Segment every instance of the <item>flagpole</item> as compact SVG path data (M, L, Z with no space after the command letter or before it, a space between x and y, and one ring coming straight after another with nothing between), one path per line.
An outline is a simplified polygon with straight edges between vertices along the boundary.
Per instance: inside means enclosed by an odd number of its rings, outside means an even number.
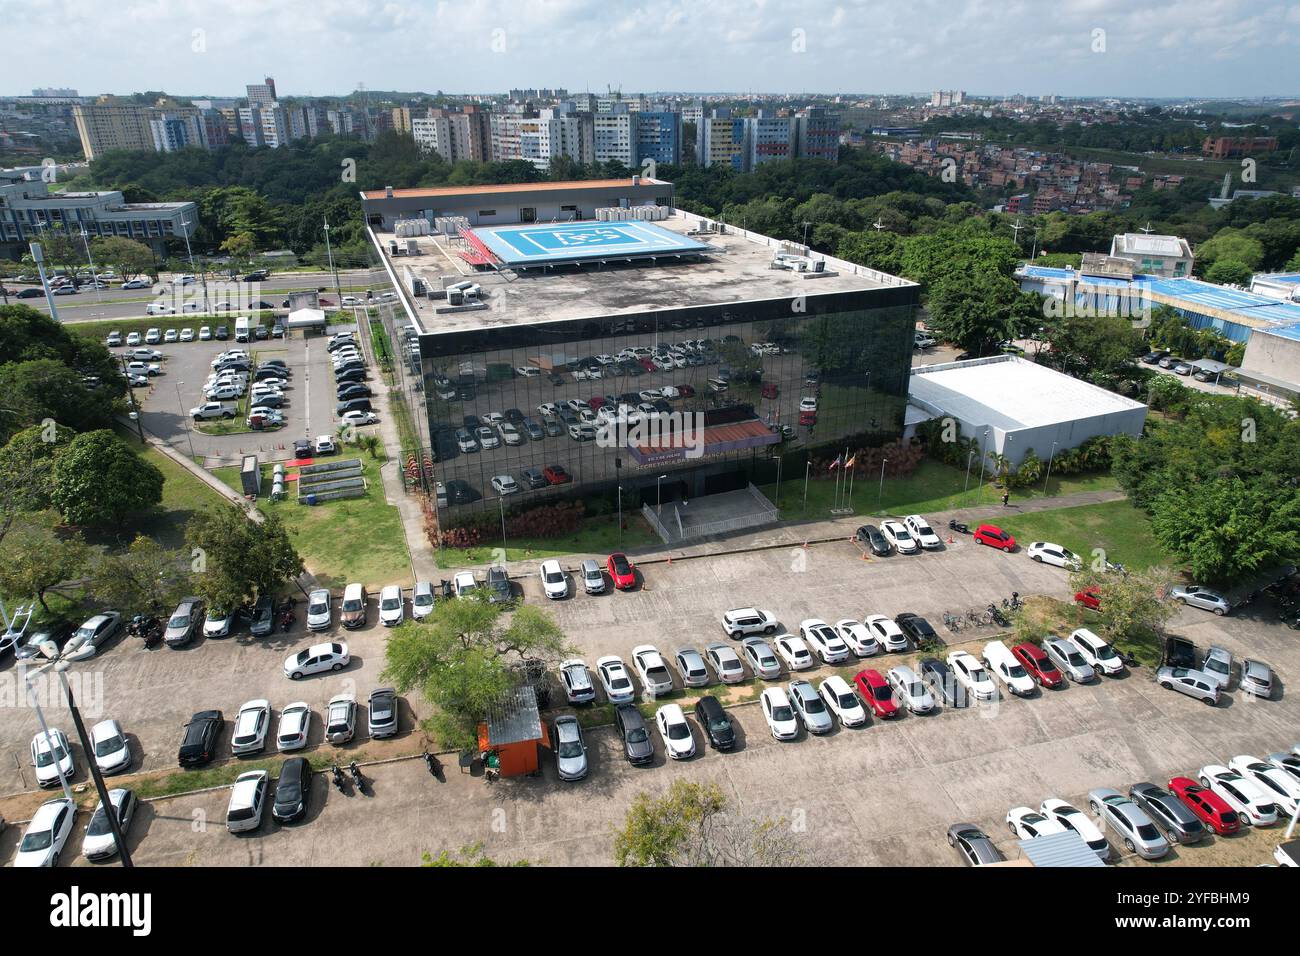
M851 509L852 508L851 501L851 497L853 482L853 474L850 470L850 478L848 488L846 506Z

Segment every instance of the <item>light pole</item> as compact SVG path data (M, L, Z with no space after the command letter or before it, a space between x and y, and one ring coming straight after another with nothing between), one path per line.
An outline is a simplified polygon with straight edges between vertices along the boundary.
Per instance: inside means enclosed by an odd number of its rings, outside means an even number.
M811 224L811 221L804 221L803 224L804 229L803 234L803 244L806 250L808 249L808 242L807 240L808 230Z
M617 487L617 508L619 539L621 543L623 536L622 514L621 505L621 483Z
M340 284L338 274L335 268L332 256L332 249L330 241L330 228L327 218L323 216L324 229L329 267L335 283L336 289L336 294L339 298L339 304L342 305L342 297Z
M43 265L45 259L40 242L32 242L30 247L34 262L37 266L39 276L45 295L51 317L55 322L59 321L56 307Z
M987 457L987 440L990 430L986 428L983 433L983 438L981 450L981 469L977 491L977 503L982 500L982 491L983 481Z
M92 256L88 242L88 234L83 224L80 233L91 271L92 277L92 283L95 290L97 303L101 306L103 305L101 293L99 287L99 275Z
M1046 496L1048 487L1054 455L1058 442L1054 441L1052 444L1052 449L1047 468L1043 492Z
M779 510L780 505L779 501L781 489L781 480L783 457L782 455L773 456L777 463L776 490L774 503Z
M806 463L805 484L803 499L803 507L806 512L811 463L811 459Z
M504 511L504 496L499 496L498 498L502 533L503 539L503 562L509 559L507 553L508 549L506 530L506 525Z
M656 514L661 514L662 501L661 494L661 481L668 477L667 475L659 475L656 482L657 496L657 503Z
M187 256L192 269L200 273L203 291L203 312L206 314L209 308L208 299L208 294L206 280L206 271L197 269L195 263L189 239L190 220L186 217L183 221L185 228L184 235L187 252Z
M184 382L178 380L175 385L178 402L178 410L185 424L186 432L190 450L190 456L192 460L196 458L192 440L192 432L190 424L190 417L186 413L180 391L180 387Z
M971 464L976 453L972 448L968 455L968 459L963 490L963 501L965 501L968 491Z

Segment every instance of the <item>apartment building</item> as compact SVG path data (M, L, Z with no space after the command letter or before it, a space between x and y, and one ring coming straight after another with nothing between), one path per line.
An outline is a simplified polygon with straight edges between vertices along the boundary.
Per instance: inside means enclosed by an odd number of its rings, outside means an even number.
M702 119L697 129L696 151L698 164L702 166L725 165L738 172L745 169L745 124L743 119L731 118L727 110L714 110L712 115Z
M93 104L76 104L72 108L74 122L86 159L92 162L108 150L128 150L147 151L157 149L152 120L166 120L185 125L199 116L199 110L163 101L151 106L118 102L105 98ZM197 140L201 139L201 131L196 131L193 136Z
M1253 136L1243 136L1239 137L1206 137L1203 141L1201 151L1204 156L1216 159L1222 159L1274 151L1278 149L1279 142L1277 137Z
M681 113L664 110L641 111L634 115L636 135L636 165L640 164L649 159L658 164L680 164L681 157L683 117Z
M637 128L636 117L625 109L620 112L598 112L592 116L593 126L594 158L596 162L619 162L628 167L634 166L637 162L635 132Z
M792 117L776 117L762 115L746 118L744 122L744 149L746 154L745 169L752 170L765 163L794 158L796 143L795 122Z
M1179 236L1136 233L1113 235L1110 253L1111 258L1122 258L1132 263L1134 272L1143 274L1174 278L1191 276L1195 257L1187 240Z

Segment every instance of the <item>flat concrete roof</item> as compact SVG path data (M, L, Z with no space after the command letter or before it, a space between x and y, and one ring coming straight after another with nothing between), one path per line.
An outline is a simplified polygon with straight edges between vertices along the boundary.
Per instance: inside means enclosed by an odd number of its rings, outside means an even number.
M1007 430L1041 427L1145 407L1140 403L1017 356L995 356L987 358L913 367L908 391L912 397L941 408L945 413L966 422L986 424Z
M460 332L484 328L638 314L652 311L838 294L916 285L910 281L828 257L822 274L771 268L775 255L788 251L776 240L727 227L727 233L710 232L687 236L708 221L677 210L669 217L652 224L686 240L706 242L710 250L695 257L627 262L612 254L607 262L517 272L474 268L460 255L471 247L461 239L441 236L397 237L392 232L373 232L380 251L397 278L408 307L413 306L416 323L423 333ZM421 278L428 287L439 290L466 279L480 286L481 306L457 310L444 300L410 296L410 278ZM391 240L402 250L415 241L419 254L390 256ZM632 223L597 223L601 226L626 226Z
M395 188L390 198L385 189L367 190L362 193L364 199L407 198L434 198L450 196L490 195L517 192L560 191L583 191L642 185L669 185L663 181L641 177L637 182L630 177L624 178L569 181L548 181L525 183L404 188Z

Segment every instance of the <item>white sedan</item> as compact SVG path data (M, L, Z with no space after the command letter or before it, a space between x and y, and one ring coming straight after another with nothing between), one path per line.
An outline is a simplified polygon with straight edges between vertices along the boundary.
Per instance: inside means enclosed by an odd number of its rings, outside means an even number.
M928 550L939 549L943 547L943 542L939 535L935 533L926 519L917 513L905 517L904 523L913 536L919 543L921 547Z
M947 655L946 662L957 680L978 700L994 700L997 696L997 689L987 671L973 655L964 651L956 651Z
M1039 811L1043 816L1053 819L1068 829L1074 830L1095 853L1104 861L1109 858L1110 848L1105 836L1090 817L1072 805L1058 798L1048 798L1041 803Z
M667 704L657 709L655 721L666 750L670 758L678 760L687 759L695 755L695 744L692 731L681 707L677 704Z
M295 680L314 674L341 670L350 664L350 656L346 642L332 642L315 645L287 657L284 662L283 669L286 676Z
M306 746L310 729L311 711L309 704L300 701L289 704L281 712L277 728L276 745L279 752L291 752Z
M42 787L53 787L60 785L60 775L66 780L70 780L75 771L74 759L66 735L57 728L52 728L47 732L38 732L31 741L30 747L31 757L38 785Z
M804 641L816 656L825 664L837 664L848 660L850 656L850 647L828 623L820 619L807 619L800 623L800 633Z
M1029 544L1026 551L1030 558L1041 563L1048 564L1074 571L1080 570L1082 566L1081 559L1068 549L1063 546L1049 542L1036 541Z
M1019 839L1026 840L1066 832L1066 827L1058 821L1028 807L1013 807L1007 814L1006 821L1009 831Z
M539 575L547 599L563 599L568 597L568 581L559 562L554 559L549 559L543 562L539 570Z
M1300 801L1300 782L1285 770L1250 755L1239 755L1229 761L1229 768L1247 779L1252 780L1265 789L1273 800L1287 816L1293 815Z
M308 597L307 608L307 626L311 631L328 629L332 622L331 597L329 589L322 588L311 591Z
M672 692L673 686L672 676L663 658L653 645L646 644L635 647L632 651L633 663L647 693L653 697L661 696Z
M1020 662L1014 656L1002 641L989 641L983 649L983 662L990 672L1005 685L1009 692L1017 696L1028 697L1035 693L1036 684Z
M1256 826L1269 826L1277 821L1277 807L1270 792L1263 785L1220 765L1208 765L1200 769L1199 776L1200 783L1219 796L1237 813L1244 823Z
M908 650L908 640L901 628L894 620L885 615L879 614L865 616L864 622L868 630L886 652L904 652Z
M631 703L635 698L635 688L625 665L617 655L608 655L597 659L596 666L598 675L610 704Z
M864 624L853 619L843 619L836 623L835 628L838 635L856 656L861 657L872 656L880 652L880 646Z
M405 607L401 589L399 585L387 585L382 588L379 600L379 612L381 624L386 627L391 627L401 624L405 617Z
M918 543L903 523L895 520L886 520L881 523L880 529L882 534L899 554L914 554L919 550Z
M781 740L792 740L798 736L798 724L794 709L790 703L784 689L780 687L769 687L763 691L760 701L763 715L774 738Z
M14 867L51 867L56 866L60 855L74 827L77 809L73 801L61 797L42 803L33 816L23 835L14 860Z
M87 860L94 862L109 859L119 852L112 831L111 823L102 801L98 801L93 812L83 841L82 854ZM116 788L109 791L109 799L112 813L116 814L117 822L124 839L130 828L138 802L132 790L122 788Z
M784 661L790 672L812 668L815 663L814 659L808 647L802 639L789 634L785 634L777 637L774 643L776 652Z
M131 758L129 746L120 726L116 720L106 719L95 724L91 729L90 735L96 763L101 773L110 774L122 771L129 765Z
M270 725L270 705L267 699L258 699L249 701L242 705L235 720L231 744L231 752L236 755L243 755L259 753L263 750Z
M855 727L864 725L867 720L867 714L861 700L844 678L838 675L834 675L822 681L819 686L819 693L829 709L845 727Z

